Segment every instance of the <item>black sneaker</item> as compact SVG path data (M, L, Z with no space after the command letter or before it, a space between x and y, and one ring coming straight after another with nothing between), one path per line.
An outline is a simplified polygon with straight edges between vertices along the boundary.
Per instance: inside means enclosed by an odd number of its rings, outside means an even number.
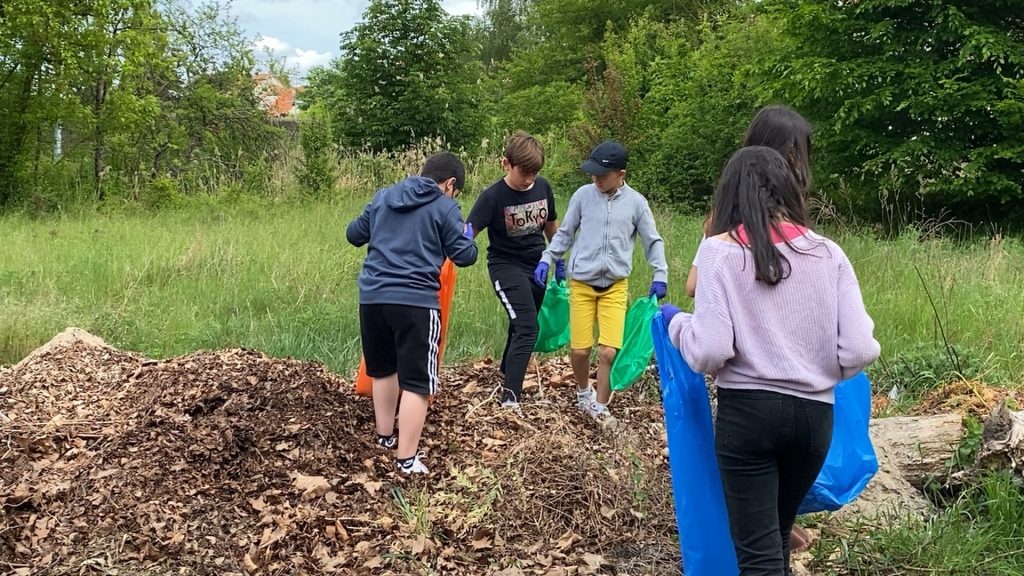
M377 444L382 448L391 450L397 448L397 434L394 433L388 436L383 436L378 433L376 440Z

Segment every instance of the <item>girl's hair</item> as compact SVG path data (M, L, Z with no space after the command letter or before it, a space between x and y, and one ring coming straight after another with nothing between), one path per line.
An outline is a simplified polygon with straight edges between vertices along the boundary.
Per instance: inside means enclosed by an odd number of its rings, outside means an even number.
M808 121L795 111L785 106L769 106L761 109L748 127L741 146L766 146L774 149L786 159L802 193L806 195L811 186L810 156L812 127Z
M743 225L747 239L742 243L748 245L753 255L756 280L775 286L790 274L790 263L773 242L771 234L773 230L781 237L786 238L780 225L783 220L802 226L807 226L808 218L802 195L786 160L774 149L762 145L742 148L731 157L720 178L713 200L710 236L727 233L740 244L737 228Z

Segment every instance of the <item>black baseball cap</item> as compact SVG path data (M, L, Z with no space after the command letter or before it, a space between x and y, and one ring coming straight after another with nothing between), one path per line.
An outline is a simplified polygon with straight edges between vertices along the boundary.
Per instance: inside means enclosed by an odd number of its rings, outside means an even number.
M587 160L581 164L580 169L586 173L595 176L601 176L615 170L622 170L626 169L628 158L628 154L626 148L621 144L615 141L605 141L598 145L590 154Z

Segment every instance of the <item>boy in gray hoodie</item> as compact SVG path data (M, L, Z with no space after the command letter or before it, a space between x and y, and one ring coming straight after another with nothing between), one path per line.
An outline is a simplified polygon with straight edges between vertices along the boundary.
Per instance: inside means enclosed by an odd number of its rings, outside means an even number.
M577 385L577 403L580 408L596 419L610 416L607 406L611 393L609 377L612 364L622 344L628 297L628 278L631 272L634 241L639 236L648 262L653 270L653 280L649 293L661 299L666 296L668 271L663 241L657 231L653 215L646 199L624 182L629 154L619 142L607 141L597 146L580 168L591 176L592 184L581 186L571 197L564 219L535 270L534 281L545 285L550 267L572 247L572 254L568 264L570 299L571 362ZM589 384L590 356L594 341L595 324L599 329L596 392Z
M418 456L418 445L427 413L429 396L438 392L438 350L440 335L439 273L446 257L459 267L471 266L477 260L477 248L472 238L472 228L464 225L458 204L454 200L465 183L465 168L457 156L444 152L428 157L419 176L410 177L390 187L378 191L360 215L347 226L347 239L354 247L369 246L359 279L360 330L367 375L373 379L373 395L378 445L395 450L398 471L408 474L429 472ZM398 417L400 436L396 436L394 425L400 392L404 392Z

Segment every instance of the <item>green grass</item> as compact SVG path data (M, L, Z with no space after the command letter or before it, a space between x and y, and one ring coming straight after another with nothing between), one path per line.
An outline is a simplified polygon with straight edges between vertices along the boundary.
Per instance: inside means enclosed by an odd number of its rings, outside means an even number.
M967 491L940 513L926 520L907 520L880 526L849 525L844 535L826 533L814 550L814 574L843 574L892 576L941 574L952 576L1017 576L1024 573L1024 492L1019 482L1003 475L988 477L979 485Z
M363 207L372 185L361 194L343 194L330 201L202 201L155 213L134 209L80 210L75 214L37 219L15 214L0 219L0 363L13 363L69 325L81 327L119 347L163 358L204 349L244 346L270 354L320 360L339 373L350 374L359 359L356 280L364 252L346 244L344 227ZM1024 246L1016 239L959 244L907 234L891 242L849 232L832 235L852 259L885 356L872 370L877 384L921 388L943 381L954 367L942 343L948 341L958 349L960 370L993 384L1020 385L1024 375ZM820 570L832 574L1023 574L1024 501L1019 486L995 478L977 488L928 521L827 535L818 549ZM497 355L503 344L506 320L490 287L483 255L478 265L460 271L446 359L453 362ZM682 286L700 235L700 219L660 209L655 213L667 245L671 271L669 300L686 305ZM637 249L631 292L635 298L646 293L651 273ZM470 176L477 191L497 175L493 168L474 166ZM474 197L460 198L466 213ZM391 173L373 176L378 185ZM557 201L564 211L566 194Z
M0 220L0 362L13 363L69 325L81 327L120 347L162 358L203 349L241 346L259 349L271 355L317 359L344 374L356 364L359 352L356 280L364 252L346 244L343 229L365 204L365 196L348 195L329 202L251 202L236 206L205 204L161 212L84 212L71 216L37 219L10 215ZM909 235L888 243L860 235L846 234L835 237L853 261L884 352L890 362L924 343L940 345L939 318L947 338L961 350L961 357L990 380L1008 384L1020 383L1024 368L1024 248L1018 240L960 246L940 240L921 241ZM447 360L458 361L501 353L506 322L490 287L483 256L476 266L460 271L452 319ZM667 244L671 275L669 300L686 304L682 286L700 235L700 220L659 208L656 215ZM638 248L631 291L634 297L644 295L651 275ZM937 317L925 293L925 283L937 305ZM459 198L467 212L474 198Z

